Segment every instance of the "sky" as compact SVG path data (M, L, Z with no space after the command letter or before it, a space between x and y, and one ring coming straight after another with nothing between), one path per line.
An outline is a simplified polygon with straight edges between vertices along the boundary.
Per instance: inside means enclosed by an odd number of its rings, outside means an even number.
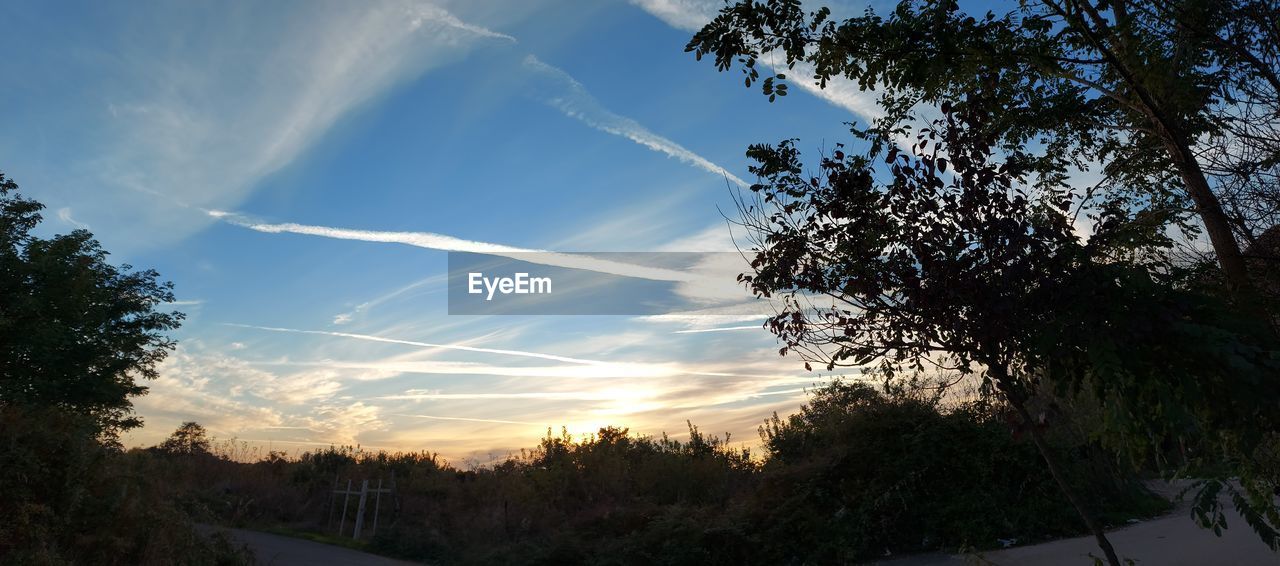
M809 388L833 376L805 370L801 359L782 356L759 315L449 315L447 300L447 251L506 253L613 252L734 251L734 237L726 223L735 188L750 181L746 145L799 137L801 149L812 152L849 140L847 123L875 116L874 97L838 82L823 91L797 80L791 95L772 104L735 71L721 73L682 50L692 33L715 12L715 0L455 2L385 2L9 3L0 8L3 88L0 95L0 169L46 206L46 233L90 229L117 262L157 270L175 285L176 309L188 314L176 347L135 407L146 425L125 437L126 445L154 445L184 421L199 421L215 436L286 453L329 445L437 452L456 462L487 462L536 443L549 428L583 434L611 424L639 433L684 435L688 422L750 446L763 419L799 409ZM859 4L837 6L837 15L861 12Z

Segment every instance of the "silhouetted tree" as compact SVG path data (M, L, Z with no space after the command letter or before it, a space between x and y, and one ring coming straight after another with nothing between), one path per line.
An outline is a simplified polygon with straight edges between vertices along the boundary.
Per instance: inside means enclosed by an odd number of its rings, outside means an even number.
M157 450L165 453L186 455L209 454L210 444L206 429L201 425L192 421L188 421L179 426L166 440L156 446Z
M156 367L175 343L164 333L177 328L183 317L182 313L157 311L158 307L174 300L171 283L159 281L155 270L134 271L128 264L117 268L106 261L107 253L86 229L42 239L32 233L41 220L41 203L17 195L17 184L0 174L0 405L54 408L94 417L104 438L112 441L118 432L141 425L140 420L133 416L130 398L147 392L136 380L156 378Z
M756 294L778 298L784 308L766 324L791 351L828 366L874 364L887 379L933 367L981 375L1001 392L1027 426L1050 471L1114 564L1119 560L1082 498L1073 492L1041 430L1048 416L1033 413L1029 401L1043 382L1068 392L1087 388L1110 409L1108 427L1117 446L1136 454L1151 450L1150 438L1207 430L1246 458L1280 417L1280 369L1268 325L1254 317L1240 317L1223 303L1188 288L1189 274L1168 264L1168 207L1102 199L1087 241L1075 232L1071 210L1080 197L1061 176L1043 174L1022 151L1010 148L998 159L990 121L999 120L975 94L963 107L942 104L943 120L920 132L910 154L870 132L872 150L866 155L845 154L842 147L823 159L816 173L806 174L793 142L750 146L757 198L741 202L744 222L757 241L752 273L739 276ZM1260 498L1250 523L1274 546L1277 508ZM1245 492L1254 497L1268 488L1246 480ZM874 167L882 159L887 176Z
M995 145L1023 150L1031 170L1057 175L1099 164L1105 177L1098 187L1190 200L1176 205L1195 212L1210 240L1226 280L1246 304L1257 300L1236 236L1249 240L1277 222L1276 186L1280 164L1280 30L1276 25L1277 0L1147 1L1026 0L1007 13L966 14L954 0L902 0L887 17L871 12L836 23L825 8L806 14L799 0L743 0L722 9L685 47L700 57L710 54L721 71L740 63L748 86L760 78L761 59L812 72L821 87L837 76L880 91L883 116L874 126L888 133L909 122L918 103L935 106L945 100L963 107L970 93L979 91L1000 111L985 124ZM786 93L783 73L765 77L761 86L770 99Z

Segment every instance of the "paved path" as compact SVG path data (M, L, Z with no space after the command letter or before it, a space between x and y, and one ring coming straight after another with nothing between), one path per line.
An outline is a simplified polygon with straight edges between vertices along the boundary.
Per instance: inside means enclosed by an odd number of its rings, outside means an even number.
M1108 537L1121 559L1133 559L1141 566L1280 566L1280 553L1270 551L1228 502L1224 501L1228 527L1219 538L1212 531L1198 527L1190 516L1189 503L1183 502L1171 514L1107 532ZM970 555L923 555L879 562L882 566L954 566L966 564L1006 566L1030 565L1041 566L1082 566L1093 564L1089 554L1103 556L1093 537L1087 536ZM1169 488L1162 489L1152 486L1154 491L1169 493L1177 490Z
M408 566L416 563L396 560L337 546L296 538L254 531L203 525L199 525L200 530L205 532L220 531L227 533L234 543L246 545L254 552L257 564L271 566Z

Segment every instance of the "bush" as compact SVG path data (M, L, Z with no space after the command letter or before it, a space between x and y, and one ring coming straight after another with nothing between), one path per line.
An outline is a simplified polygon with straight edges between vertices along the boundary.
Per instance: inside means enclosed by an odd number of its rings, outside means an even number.
M98 424L91 418L50 409L24 409L0 406L0 497L0 509L17 511L0 513L0 561L9 564L170 564L211 565L250 564L251 556L219 537L203 537L195 531L191 517L180 508L180 498L165 486L169 480L149 461L146 454L126 454L98 442Z
M906 395L885 395L865 385L836 383L815 393L809 404L785 420L776 416L760 428L766 454L765 481L755 504L768 549L780 560L819 559L820 563L844 561L894 552L994 547L1000 539L1034 540L1080 533L1083 526L1043 464L1034 445L1013 436L999 406L984 400L944 408L937 399ZM1071 481L1103 503L1100 509L1125 513L1125 507L1146 499L1141 488L1115 477L1091 475L1094 470L1078 466L1071 470ZM1062 445L1058 448L1079 453L1087 447Z

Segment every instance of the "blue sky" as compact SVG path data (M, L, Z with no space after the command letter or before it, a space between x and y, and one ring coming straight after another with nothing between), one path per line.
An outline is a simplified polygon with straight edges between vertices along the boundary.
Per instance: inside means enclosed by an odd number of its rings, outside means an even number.
M797 136L810 151L848 139L843 123L872 115L871 97L839 83L823 92L800 88L776 104L682 49L716 4L690 0L478 2L70 3L10 4L0 9L5 89L0 90L0 167L47 207L46 231L90 228L118 262L154 268L174 284L187 321L150 394L134 402L147 424L127 439L134 444L156 443L183 420L198 420L217 435L289 451L334 443L393 449L433 450L455 459L484 459L535 443L548 426L581 434L610 423L644 433L684 433L686 421L754 443L756 425L775 411L786 414L804 402L803 387L829 377L804 371L798 358L779 358L774 338L747 317L448 316L445 290L446 242L556 251L706 251L734 249L720 210L732 210L729 187L746 173L745 146Z

